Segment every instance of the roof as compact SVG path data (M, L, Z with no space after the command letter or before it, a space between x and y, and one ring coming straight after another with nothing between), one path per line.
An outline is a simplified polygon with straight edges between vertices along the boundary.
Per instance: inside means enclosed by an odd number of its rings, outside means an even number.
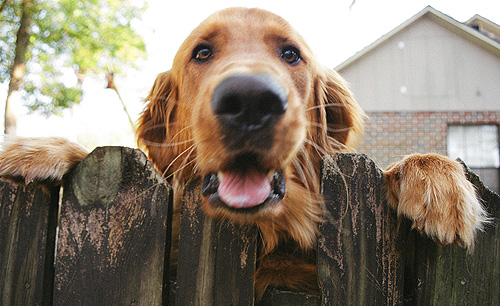
M476 14L471 18L467 21L464 23L466 24L494 40L498 42L500 42L500 26L489 20L481 16Z
M391 31L381 37L336 67L335 70L339 71L343 69L364 56L391 38L395 35L413 24L422 18L428 17L448 29L478 45L492 53L500 57L500 27L494 23L483 17L476 15L470 19L466 23L462 23L439 11L428 5L427 7Z

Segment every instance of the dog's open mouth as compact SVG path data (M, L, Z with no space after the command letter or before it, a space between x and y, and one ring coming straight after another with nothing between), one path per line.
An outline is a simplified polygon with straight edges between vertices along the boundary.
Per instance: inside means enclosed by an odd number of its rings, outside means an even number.
M246 160L237 159L241 163L235 163L235 167L215 173L209 173L203 178L202 189L203 196L208 196L211 205L223 205L225 208L239 212L252 212L265 206L280 201L285 196L285 181L283 171L264 171L257 168L259 167L251 167L251 163Z

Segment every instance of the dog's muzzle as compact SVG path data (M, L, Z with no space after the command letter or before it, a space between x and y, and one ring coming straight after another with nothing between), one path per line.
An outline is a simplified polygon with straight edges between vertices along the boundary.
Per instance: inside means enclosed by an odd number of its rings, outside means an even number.
M206 175L203 180L203 195L209 197L210 205L221 205L226 208L243 212L253 212L269 203L279 202L285 196L285 183L283 171L271 170L262 164L262 156L272 147L275 135L274 126L286 112L288 105L288 98L285 90L274 78L266 74L254 73L252 74L235 74L225 78L215 88L212 96L211 105L220 127L221 138L224 144L226 151L235 156L232 161L217 172Z

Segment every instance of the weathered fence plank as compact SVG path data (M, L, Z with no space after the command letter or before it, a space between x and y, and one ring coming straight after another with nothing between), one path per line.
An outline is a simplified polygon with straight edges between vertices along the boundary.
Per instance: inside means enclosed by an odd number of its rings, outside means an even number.
M284 290L272 289L266 292L261 300L256 303L257 306L317 306L321 305L320 297L311 295L304 293L288 291Z
M166 249L167 233L166 228L170 190L168 184L139 150L115 147L97 149L81 162L65 181L63 188L63 197L60 211L59 232L57 247L55 277L54 305L162 305L167 288L163 288L164 274L169 269L164 260L170 250Z
M468 254L466 250L457 245L440 247L430 239L406 228L407 234L413 238L404 250L405 268L405 305L500 305L500 197L485 187L476 175L468 170L468 178L476 187L479 196L482 200L492 221L477 237L475 249L472 253Z
M52 292L53 272L52 261L54 253L55 230L58 202L58 189L43 190L34 186L20 186L1 181L0 186L1 205L0 210L0 305L8 306L27 305L50 305L52 301Z
M199 181L192 181L185 189L181 215L180 238L179 245L176 301L176 305L194 305L198 306L209 305L254 305L254 287L253 276L255 269L257 247L256 243L257 233L255 227L232 224L225 221L212 220L205 215L201 209L201 187Z
M403 262L400 254L396 214L387 205L383 205L385 195L383 175L380 169L367 156L355 154L341 154L325 158L323 166L322 185L327 210L324 223L320 227L320 236L318 244L318 269L323 305L399 305L403 298Z
M398 218L385 202L382 173L366 156L354 154L340 154L325 159L322 185L329 213L320 230L318 263L319 279L322 289L323 305L482 305L500 305L500 212L500 197L486 188L475 175L467 169L468 178L475 186L492 220L485 232L478 234L475 251L471 254L459 246L439 246L432 240L411 229L411 222L403 217Z
M167 183L140 151L126 148L109 147L96 149L66 179L61 193L57 187L47 193L33 185L25 187L0 181L0 305L169 305L168 270L172 192ZM474 174L468 173L469 178L475 185L492 219L492 224L479 234L474 253L470 254L458 246L439 247L431 240L412 230L409 220L398 218L385 202L382 172L366 156L355 154L341 154L325 158L322 181L327 211L318 241L318 266L322 305L500 305L500 197L485 188ZM183 199L175 305L254 305L253 280L257 257L257 228L208 219L201 210L200 182L193 181L186 187ZM318 298L298 293L270 290L257 305L320 305ZM56 254L55 240L57 220L59 224ZM58 201L62 204L58 218Z

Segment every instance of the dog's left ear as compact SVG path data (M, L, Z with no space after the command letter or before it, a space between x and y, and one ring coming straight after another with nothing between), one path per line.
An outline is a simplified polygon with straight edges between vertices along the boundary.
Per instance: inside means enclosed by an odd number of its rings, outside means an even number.
M345 150L352 148L363 131L363 125L365 114L353 97L345 81L339 74L332 70L323 67L319 72L315 79L314 90L314 105L311 110L313 135L315 143L328 152L334 151Z

